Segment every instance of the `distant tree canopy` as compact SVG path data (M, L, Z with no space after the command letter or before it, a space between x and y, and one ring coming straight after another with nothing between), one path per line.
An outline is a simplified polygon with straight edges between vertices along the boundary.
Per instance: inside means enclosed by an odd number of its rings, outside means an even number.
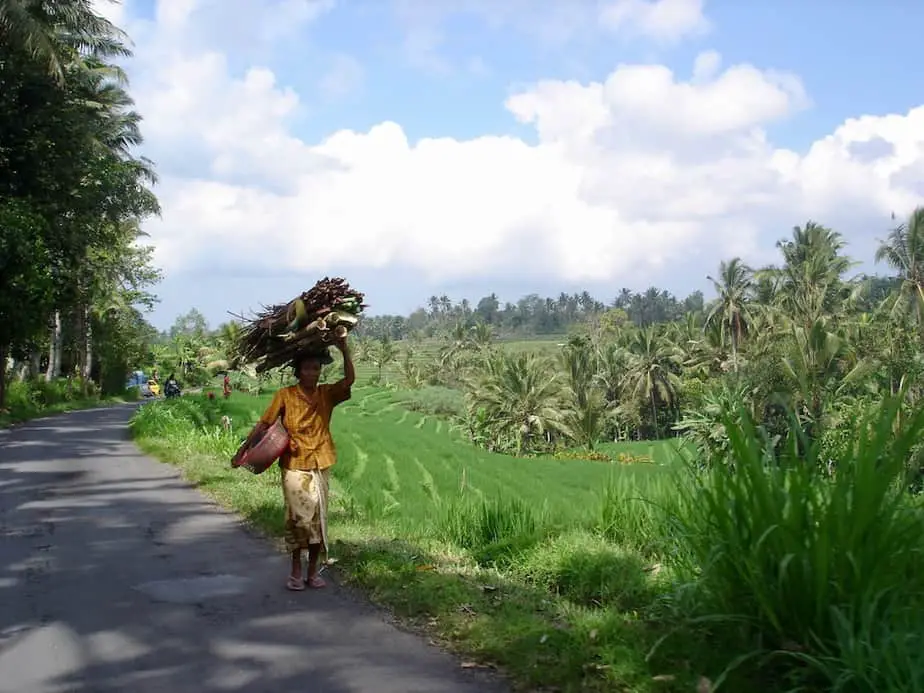
M706 313L706 300L702 291L695 291L682 299L663 289L652 287L643 292L634 292L627 288L621 289L616 296L605 301L586 292L568 294L562 292L556 297L542 297L537 294L528 294L515 302L502 303L494 293L479 299L474 305L467 299L453 301L446 295L430 297L426 304L409 315L377 315L364 317L358 334L374 338L388 337L394 341L415 337L428 338L444 334L460 323L467 325L484 324L491 326L498 336L526 338L533 336L562 335L596 320L625 321L637 327L677 322L689 314ZM897 277L864 277L869 287L862 304L868 307L875 306L887 297L898 282Z

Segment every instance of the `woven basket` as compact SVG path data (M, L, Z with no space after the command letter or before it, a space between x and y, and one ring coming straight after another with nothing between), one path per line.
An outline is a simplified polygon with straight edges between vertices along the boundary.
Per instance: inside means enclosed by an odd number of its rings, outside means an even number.
M232 459L232 468L244 468L254 474L260 474L266 471L288 448L290 439L280 416L274 424L250 441L245 441Z

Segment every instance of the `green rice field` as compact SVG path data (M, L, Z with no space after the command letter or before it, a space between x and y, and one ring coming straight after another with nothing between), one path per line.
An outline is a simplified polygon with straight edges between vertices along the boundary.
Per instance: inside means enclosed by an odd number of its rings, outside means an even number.
M409 525L432 515L435 508L465 498L494 500L514 497L548 513L560 523L587 520L600 509L589 498L602 492L614 475L645 481L661 476L677 458L676 444L670 441L604 444L600 449L614 457L621 452L650 459L652 463L625 465L586 460L518 459L481 450L466 443L445 418L417 413L401 407L401 398L392 391L367 387L355 388L352 399L337 408L331 424L338 451L338 463L332 472L340 502L361 507L381 518L388 516ZM236 393L226 405L237 437L244 437L269 401L270 395L254 397ZM236 438L225 443L223 452L228 453ZM244 477L244 481L257 483L263 480Z

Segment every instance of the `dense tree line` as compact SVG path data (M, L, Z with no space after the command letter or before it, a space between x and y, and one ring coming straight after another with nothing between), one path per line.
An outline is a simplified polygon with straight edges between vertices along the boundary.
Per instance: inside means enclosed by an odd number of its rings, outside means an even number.
M431 338L442 336L459 324L484 324L490 326L497 337L512 339L566 334L610 313L606 319L624 322L640 327L676 322L691 314L703 313L705 306L704 293L696 290L681 300L668 291L653 286L641 293L623 287L613 299L605 301L585 291L578 293L561 293L556 297L542 297L537 294L529 294L514 302L501 302L494 292L473 304L467 299L453 301L446 295L430 297L425 307L419 308L407 316L395 315L379 315L365 317L358 334L377 339L385 337L392 340ZM894 282L893 277L862 277L868 288L862 307L868 310L887 296Z
M372 316L365 318L358 333L373 338L387 337L394 340L440 336L460 322L467 324L482 323L491 327L497 334L508 337L525 337L564 334L572 328L611 309L622 311L625 319L639 327L675 320L692 311L702 310L704 303L703 293L697 290L681 301L667 291L652 287L639 294L624 287L615 298L608 302L602 301L585 291L578 293L561 293L556 297L542 297L537 294L526 295L515 302L501 302L496 293L483 297L474 305L467 299L455 302L445 295L430 297L425 307L421 307L408 316L392 315Z
M129 55L125 33L94 12L90 0L0 0L0 405L2 409L8 377L52 379L62 375L72 377L86 393L95 381L114 391L121 388L130 365L142 359L154 331L143 318L143 310L155 299L148 291L160 276L151 263L151 248L142 245L141 221L160 212L157 199L149 187L156 181L152 163L134 153L142 141L140 116L134 111L125 76L116 61Z

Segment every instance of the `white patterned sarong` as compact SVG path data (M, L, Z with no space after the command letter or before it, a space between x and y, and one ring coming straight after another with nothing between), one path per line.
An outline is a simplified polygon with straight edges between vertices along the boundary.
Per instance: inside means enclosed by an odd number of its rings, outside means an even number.
M326 555L328 550L327 513L329 486L329 470L308 470L282 469L282 480L286 512L284 540L288 551L305 550L311 545L321 545L322 554Z

